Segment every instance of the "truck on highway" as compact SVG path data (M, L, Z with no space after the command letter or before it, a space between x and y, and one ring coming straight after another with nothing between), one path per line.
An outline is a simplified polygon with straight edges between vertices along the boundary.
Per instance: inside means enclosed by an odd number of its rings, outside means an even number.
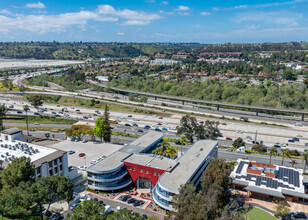
M114 120L109 120L110 123L118 124L118 121Z

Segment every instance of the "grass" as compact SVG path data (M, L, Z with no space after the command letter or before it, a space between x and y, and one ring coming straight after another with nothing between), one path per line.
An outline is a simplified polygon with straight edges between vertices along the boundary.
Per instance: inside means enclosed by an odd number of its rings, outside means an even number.
M54 116L45 116L40 115L42 116L29 116L28 119L29 124L31 123L50 124L73 124L78 121L74 120L68 119L54 117ZM5 122L9 122L14 123L18 122L22 123L26 123L26 119L25 117L13 116L7 116L6 119L2 120ZM10 118L14 118L15 119L10 119Z
M248 215L248 220L276 220L276 218L267 212L261 209L257 208L253 208L249 210Z
M0 91L5 91L9 92L20 91L20 88L17 86L12 84L12 86L10 87L5 87L4 88L3 83L4 82L0 81Z
M35 129L37 131L49 131L58 132L62 132L66 130L65 128L48 128L38 127L32 126L28 128L30 129L28 130L33 129ZM22 130L27 130L27 127L25 126L5 126L5 128L16 128L16 127Z

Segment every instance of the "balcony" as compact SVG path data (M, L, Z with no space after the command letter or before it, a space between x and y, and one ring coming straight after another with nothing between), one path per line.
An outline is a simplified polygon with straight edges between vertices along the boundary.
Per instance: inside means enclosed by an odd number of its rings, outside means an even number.
M156 189L156 187L154 191L153 189L153 198L154 202L162 208L170 211L173 211L173 209L171 205L170 206L169 202L163 199L157 194Z
M168 201L171 201L172 200L172 196L170 196L170 193L162 189L159 185L158 183L155 188L156 192L158 195L160 197Z
M132 183L132 180L130 179L128 179L124 181L123 182L107 184L103 184L97 183L90 185L88 185L89 188L99 190L105 191L109 191L116 190L124 188L128 186Z
M96 175L88 176L88 180L91 180L99 182L112 182L120 179L124 177L128 172L127 170L122 170L124 171L114 175Z

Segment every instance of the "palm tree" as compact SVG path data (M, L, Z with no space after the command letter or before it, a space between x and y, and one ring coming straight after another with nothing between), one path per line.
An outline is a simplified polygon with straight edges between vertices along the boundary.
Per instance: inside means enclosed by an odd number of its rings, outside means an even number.
M289 149L285 148L287 149L281 149L282 153L281 155L282 159L282 166L285 158L290 158L291 156L289 152Z
M271 160L272 156L277 156L277 149L275 147L271 147L269 152L270 160L269 164L271 164Z
M293 166L297 165L297 161L294 159L291 160L292 167L295 167Z
M167 147L167 148L164 152L164 156L174 158L177 156L178 149L177 147L169 146L171 147Z
M29 136L29 132L28 121L28 117L27 113L30 109L28 105L24 105L23 108L26 113L26 118L27 132L28 137Z
M152 151L152 153L156 154L157 155L163 155L165 150L169 147L171 146L169 142L165 140L162 141L164 142L159 143L157 148Z
M306 166L308 163L308 151L306 151L303 155L303 159L302 159L304 163L305 161L304 168L304 172L305 174Z
M187 144L188 142L186 137L185 136L181 136L180 140L181 146L181 157L182 155L182 146Z

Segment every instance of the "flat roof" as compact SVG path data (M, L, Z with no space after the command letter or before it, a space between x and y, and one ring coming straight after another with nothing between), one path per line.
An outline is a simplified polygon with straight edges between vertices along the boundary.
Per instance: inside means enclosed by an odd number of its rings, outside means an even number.
M131 153L139 153L143 150L151 145L151 144L160 139L163 137L163 132L151 131L149 132L148 132L137 139L129 144L126 148L121 149L121 151L125 151Z
M285 198L281 192L276 191L263 188L252 186L248 186L244 188L245 190L254 192L267 195L273 196L281 198Z
M12 128L6 129L2 131L1 132L1 133L10 135L21 132L22 131L18 128L14 128L16 127Z
M131 154L128 153L119 151L116 151L101 161L89 167L88 170L95 170L104 172L105 171L109 171L118 168L122 163L121 161Z
M16 141L12 142L8 141L0 141L0 160L2 160L8 163L12 160L12 159L17 158L24 156L29 157L35 166L40 166L40 164L57 158L61 156L66 152L64 151L58 150L33 144L20 141ZM31 154L28 153L31 152Z
M140 165L164 170L169 171L177 164L177 161L164 157L148 154L133 154L133 155L124 160L124 162L126 162Z
M159 180L162 186L166 187L175 191L178 191L181 185L187 183L194 174L200 165L206 158L213 149L213 148L217 146L217 141L211 140L200 140L190 147L185 153L178 161L179 165L173 170L169 173L164 173Z

